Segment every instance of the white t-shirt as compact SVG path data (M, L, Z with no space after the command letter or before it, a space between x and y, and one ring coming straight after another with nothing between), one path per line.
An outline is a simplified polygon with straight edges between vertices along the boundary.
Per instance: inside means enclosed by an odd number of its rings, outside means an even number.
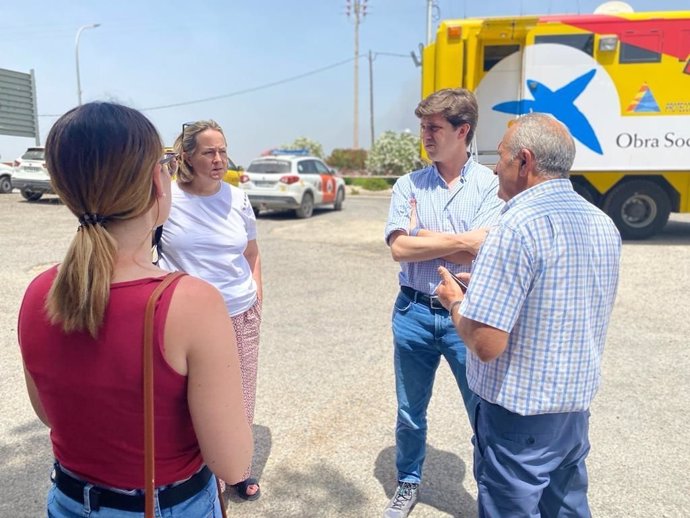
M223 295L229 314L235 316L248 310L256 302L257 290L249 264L243 254L249 241L256 239L256 219L247 196L242 190L222 181L218 193L207 196L196 195L184 192L175 182L172 186L172 205L169 218L165 223L160 245L161 258L159 264L162 268L172 271L183 271L213 284Z

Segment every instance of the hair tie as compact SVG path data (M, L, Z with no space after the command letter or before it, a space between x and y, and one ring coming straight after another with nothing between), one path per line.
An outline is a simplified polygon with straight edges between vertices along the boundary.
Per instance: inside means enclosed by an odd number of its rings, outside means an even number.
M103 225L107 221L107 217L94 213L84 213L79 219L80 228L87 226Z

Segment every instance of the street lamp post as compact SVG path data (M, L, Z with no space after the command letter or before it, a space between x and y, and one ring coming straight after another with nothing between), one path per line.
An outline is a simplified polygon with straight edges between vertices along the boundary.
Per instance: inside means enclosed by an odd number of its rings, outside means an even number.
M87 29L96 28L100 26L97 22L96 24L84 25L79 28L76 35L75 46L76 70L77 83L78 103L80 106L82 103L82 92L80 82L79 56L79 44L80 36L83 30Z

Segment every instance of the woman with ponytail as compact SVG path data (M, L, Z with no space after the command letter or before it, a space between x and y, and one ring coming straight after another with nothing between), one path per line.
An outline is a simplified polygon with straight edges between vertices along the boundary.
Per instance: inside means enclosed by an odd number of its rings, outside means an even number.
M167 272L151 264L150 246L153 229L165 222L170 211L171 176L177 168L177 156L163 156L160 136L147 118L135 110L114 103L98 102L76 107L57 120L46 140L46 161L54 189L78 221L75 235L62 263L37 276L28 287L20 310L18 332L29 397L38 417L50 428L55 462L47 508L50 517L133 518L144 515L143 336L145 305ZM171 517L221 516L214 474L227 481L241 482L252 456L252 435L245 416L237 348L227 348L228 335L234 340L233 327L220 292L197 278L182 276L165 289L157 304L154 319L155 441L156 513Z

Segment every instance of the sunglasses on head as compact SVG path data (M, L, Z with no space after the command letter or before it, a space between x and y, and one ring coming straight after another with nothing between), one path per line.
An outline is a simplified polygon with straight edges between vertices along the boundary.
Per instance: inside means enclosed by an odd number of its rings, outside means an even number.
M184 139L184 136L186 128L187 128L194 125L196 123L194 122L187 122L182 124L182 136Z
M179 155L175 153L165 153L159 161L159 163L171 177L177 173L179 164Z

